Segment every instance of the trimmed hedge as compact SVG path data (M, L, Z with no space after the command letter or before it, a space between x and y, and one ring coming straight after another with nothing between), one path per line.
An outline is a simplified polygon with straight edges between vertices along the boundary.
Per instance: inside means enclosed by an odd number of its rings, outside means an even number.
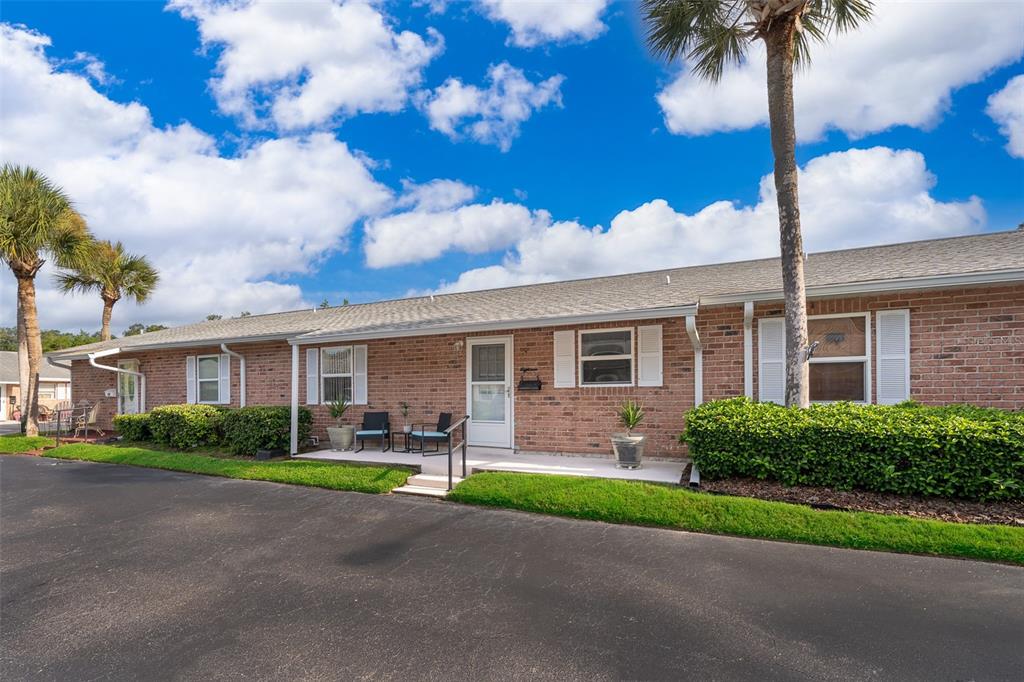
M179 405L166 405L155 408L149 412L148 424L153 442L183 450L187 450L202 446L211 446L219 444L221 440L221 428L225 409L211 405L199 404L183 404Z
M115 415L113 418L113 425L116 430L125 441L148 441L152 439L152 435L149 426L149 413L131 414Z
M706 403L688 412L686 431L681 437L704 478L715 479L738 476L777 480L787 485L808 485L988 501L1024 499L1024 414L967 406L927 407L912 403L890 406L841 403L815 405L803 410L738 398Z
M226 412L222 426L224 443L232 453L242 455L255 455L258 449L288 449L290 445L290 406L250 406ZM312 414L308 408L299 407L299 443L305 442L311 430Z

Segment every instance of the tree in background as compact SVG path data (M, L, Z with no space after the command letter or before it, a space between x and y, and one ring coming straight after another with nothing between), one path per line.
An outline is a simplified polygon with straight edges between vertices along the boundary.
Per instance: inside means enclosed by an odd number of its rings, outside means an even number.
M214 321L221 320L222 316L218 314L210 314L205 317L206 321Z
M99 293L103 303L101 323L101 340L106 341L111 339L110 323L114 306L121 298L127 297L140 304L147 300L159 283L159 274L146 257L127 253L122 242L94 241L89 259L78 267L57 275L57 283L64 292Z
M330 307L330 304L327 298L325 297L319 305L318 307L321 309L325 309Z
M804 279L804 255L799 212L793 84L794 66L809 63L811 41L824 42L830 35L852 30L871 17L873 3L869 0L642 0L642 9L647 27L647 43L653 52L668 59L685 58L696 75L716 83L727 65L742 62L754 41L763 40L767 51L767 82L770 137L775 162L774 177L778 205L786 332L786 404L806 407L809 403L806 302Z
M67 332L59 330L41 330L40 334L42 350L44 354L64 349L96 342L101 338L99 332L89 332L82 330L75 332ZM0 328L0 351L18 351L18 345L16 327Z
M133 336L167 329L169 327L158 324L144 325L140 323L134 323L124 330L123 335L126 336Z
M0 171L0 257L9 266L17 281L17 323L23 411L23 431L30 436L38 436L38 379L43 352L36 305L35 277L49 256L58 267L73 268L84 266L90 255L92 238L83 219L74 209L66 194L42 174L31 168L5 164Z

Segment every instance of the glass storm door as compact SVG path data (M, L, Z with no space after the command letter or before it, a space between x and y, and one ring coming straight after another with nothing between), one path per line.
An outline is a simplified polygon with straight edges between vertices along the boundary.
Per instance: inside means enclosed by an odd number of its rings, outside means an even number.
M504 337L499 339L492 338L468 339L467 397L469 420L468 436L469 443L473 445L508 448L512 447L512 338Z
M118 373L118 414L136 414L140 411L139 388L139 376ZM139 364L137 360L118 361L118 368L138 372Z

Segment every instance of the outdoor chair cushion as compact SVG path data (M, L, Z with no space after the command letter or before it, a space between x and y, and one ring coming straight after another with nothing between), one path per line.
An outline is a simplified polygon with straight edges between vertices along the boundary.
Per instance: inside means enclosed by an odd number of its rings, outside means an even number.
M389 433L385 430L361 430L356 432L356 437L378 437L386 435Z
M445 439L448 437L445 433L437 431L413 431L411 435L417 438L426 438Z

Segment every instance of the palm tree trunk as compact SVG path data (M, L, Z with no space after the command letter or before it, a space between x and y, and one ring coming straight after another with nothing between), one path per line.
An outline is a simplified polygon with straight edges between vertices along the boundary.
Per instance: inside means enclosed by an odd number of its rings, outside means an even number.
M103 298L103 303L102 324L100 338L101 341L107 341L111 340L111 333L110 326L113 308L115 301L107 298Z
M793 58L795 27L795 17L779 17L764 35L767 51L767 81L771 142L775 162L774 175L779 216L781 257L783 280L786 344L786 382L785 401L787 406L807 407L809 403L809 370L805 355L807 344L807 324L804 273L804 258L800 222L798 192L798 175L795 153L796 136L793 97Z
M36 295L33 276L17 276L18 294L19 326L24 325L28 362L28 378L26 391L22 398L24 433L28 436L38 436L38 381L42 356L42 347L36 305Z
M25 406L25 399L28 394L29 374L28 347L28 339L23 317L20 295L17 306L17 330L18 352L19 382L19 400L21 417L20 421L22 434L24 433L27 413Z

